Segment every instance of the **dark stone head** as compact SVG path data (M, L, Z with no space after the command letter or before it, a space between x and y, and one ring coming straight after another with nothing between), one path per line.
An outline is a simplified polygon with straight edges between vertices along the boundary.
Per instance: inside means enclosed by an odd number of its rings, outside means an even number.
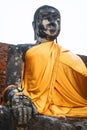
M51 6L45 5L40 7L36 10L36 11L34 15L33 25L34 29L35 36L35 40L37 40L39 37L42 38L49 40L53 40L56 39L60 32L60 21L61 17L60 16L60 12L55 8Z

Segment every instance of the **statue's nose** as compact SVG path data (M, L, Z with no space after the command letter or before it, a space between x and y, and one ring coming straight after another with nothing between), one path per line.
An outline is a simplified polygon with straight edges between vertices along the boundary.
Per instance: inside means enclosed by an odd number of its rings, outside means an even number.
M50 15L48 18L48 21L53 22L54 22L54 18Z

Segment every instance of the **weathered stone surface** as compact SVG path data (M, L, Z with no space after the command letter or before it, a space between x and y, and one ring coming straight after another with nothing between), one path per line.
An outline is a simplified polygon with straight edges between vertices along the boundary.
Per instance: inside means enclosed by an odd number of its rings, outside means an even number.
M68 118L70 117L63 118L59 118L53 117L42 115L34 115L30 120L27 127L18 127L16 126L18 125L14 124L15 120L12 121L11 112L7 111L8 110L4 108L5 113L1 120L0 121L0 130L87 130L87 119L83 118ZM0 117L1 119L1 115Z
M6 75L7 61L9 48L9 44L4 43L0 43L0 94L4 88L4 85L6 81Z
M14 84L19 86L21 83L22 69L22 64L23 66L25 51L26 53L27 49L31 48L33 45L29 44L21 44L19 45L14 45L10 46L10 49L8 53L7 69L6 74L6 81L5 86L7 86L11 84Z

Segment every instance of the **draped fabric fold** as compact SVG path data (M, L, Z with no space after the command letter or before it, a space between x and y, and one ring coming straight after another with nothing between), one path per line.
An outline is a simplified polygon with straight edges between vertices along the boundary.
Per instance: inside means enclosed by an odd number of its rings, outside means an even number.
M46 42L41 44L40 44L33 47L26 52L25 61L25 66L22 85L24 89L24 92L30 97L32 101L35 105L36 106L39 113L52 116L62 116L83 117L87 117L87 69L85 65L79 57L73 54L68 50L64 50L62 47L57 44L53 42Z

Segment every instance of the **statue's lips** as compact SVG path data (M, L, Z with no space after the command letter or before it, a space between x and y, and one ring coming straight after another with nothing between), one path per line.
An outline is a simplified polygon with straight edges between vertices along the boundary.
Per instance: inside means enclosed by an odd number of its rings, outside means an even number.
M52 34L56 33L56 29L51 29L49 30L51 34Z
M51 23L47 25L47 30L52 34L56 33L57 27L58 26L54 23Z

